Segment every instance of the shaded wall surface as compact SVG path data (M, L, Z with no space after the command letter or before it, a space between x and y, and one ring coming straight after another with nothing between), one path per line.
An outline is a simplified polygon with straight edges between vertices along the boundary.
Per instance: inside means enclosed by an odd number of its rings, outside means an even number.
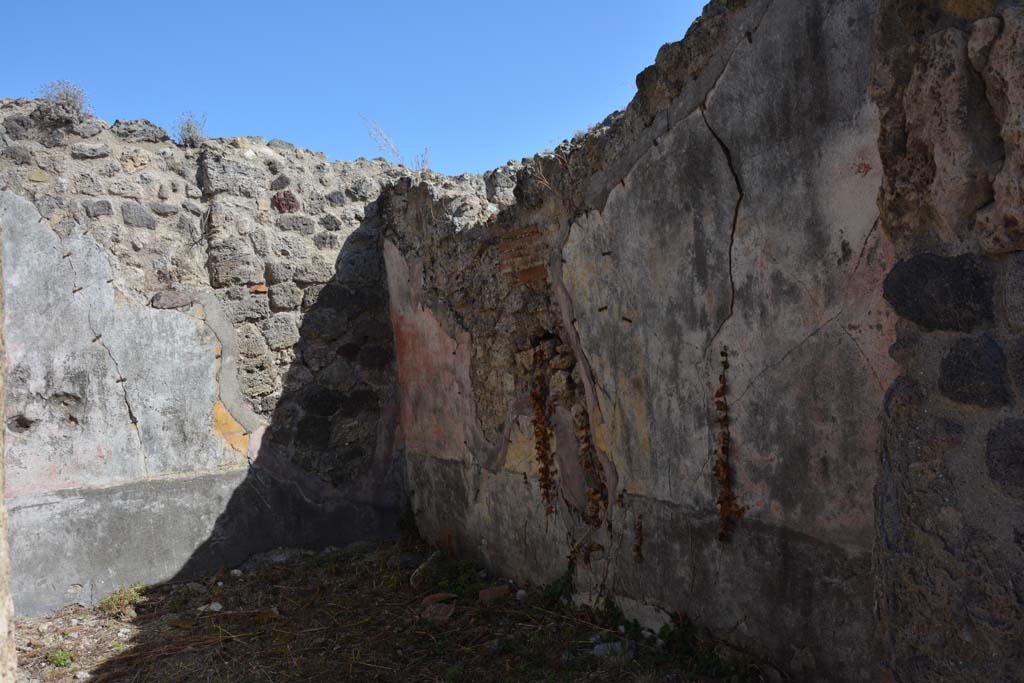
M7 331L6 496L11 516L12 585L18 612L31 615L75 601L92 603L125 583L152 582L215 568L277 545L318 547L392 533L402 506L401 470L393 465L393 355L374 202L382 184L401 172L380 160L330 164L323 156L257 137L207 141L195 150L174 145L164 131L143 120L106 123L95 118L65 115L41 101L5 100L0 102L0 219L3 228Z
M425 538L518 579L540 585L572 571L579 600L614 598L626 613L652 623L678 612L799 681L1016 681L1024 667L1024 396L1023 21L1020 3L985 0L723 0L710 3L683 41L662 46L628 107L552 151L475 176L445 177L373 161L337 162L278 141L237 137L183 149L148 122L69 117L38 101L0 100L0 225L3 229L7 349L6 465L15 605L26 614L97 598L122 584L200 573L274 545L322 546L390 533L408 498Z
M385 190L381 201L400 400L398 446L407 464L409 490L420 528L428 537L519 578L544 583L572 570L582 600L614 597L626 611L652 621L677 611L801 680L1018 680L1022 662L1022 528L1017 349L1015 252L1021 249L1020 50L1018 3L765 0L711 3L683 42L663 46L629 108L555 150L490 174L484 199L512 193L516 201L496 214L451 211L456 201L442 188L407 179Z
M946 2L941 12L907 3L890 3L879 18L879 57L874 94L882 116L879 147L886 171L879 203L883 224L893 240L898 259L884 281L884 297L899 317L891 353L899 368L899 377L889 385L883 409L885 431L877 488L877 592L884 657L903 680L1014 681L1024 673L1024 436L1021 407L1024 400L1024 344L1020 300L1024 278L1024 36L1024 12L1018 3Z

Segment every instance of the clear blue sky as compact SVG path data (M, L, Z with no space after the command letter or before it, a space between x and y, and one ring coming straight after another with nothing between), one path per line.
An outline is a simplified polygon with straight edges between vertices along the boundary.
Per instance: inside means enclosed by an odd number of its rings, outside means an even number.
M429 146L432 168L446 173L479 172L548 148L627 104L635 91L635 74L652 62L661 44L680 39L700 11L704 0L648 0L637 2L590 0L520 0L511 4L484 0L289 2L194 0L13 1L3 5L4 36L0 43L0 97L33 96L41 84L61 78L76 82L88 92L96 115L107 120L145 118L169 128L183 110L208 114L207 134L277 137L327 154L332 160L380 156L359 114L365 114L387 131L408 161Z

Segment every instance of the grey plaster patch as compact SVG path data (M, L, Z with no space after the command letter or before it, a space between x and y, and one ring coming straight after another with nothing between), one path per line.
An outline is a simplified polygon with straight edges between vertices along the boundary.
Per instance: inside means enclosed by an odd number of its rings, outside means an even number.
M236 566L252 555L278 546L318 548L380 537L394 532L399 509L387 510L329 495L319 495L297 473L278 472L256 467L137 482L106 488L66 490L21 498L10 505L12 576L16 612L23 616L35 616L77 601L90 606L121 586L203 576L225 566Z
M199 290L191 293L203 306L205 324L217 340L221 347L220 362L218 373L219 398L234 418L251 434L265 422L252 409L240 390L237 367L238 347L235 328L225 313L221 303L211 291Z
M90 606L118 588L138 582L153 583L173 578L181 566L211 534L217 518L247 474L243 468L221 474L162 481L144 481L106 488L65 490L18 498L10 503L12 562L12 583L17 614L32 617L77 601Z
M129 303L112 285L113 278L104 253L89 237L76 233L62 240L28 201L6 192L0 194L0 221L4 229L7 359L11 377L8 387L8 410L37 421L30 430L12 435L7 446L8 495L15 499L23 495L86 485L108 485L151 476L224 466L238 462L238 455L212 430L212 410L217 398L215 340L200 321L177 312L154 309ZM64 401L74 402L75 414L68 415Z

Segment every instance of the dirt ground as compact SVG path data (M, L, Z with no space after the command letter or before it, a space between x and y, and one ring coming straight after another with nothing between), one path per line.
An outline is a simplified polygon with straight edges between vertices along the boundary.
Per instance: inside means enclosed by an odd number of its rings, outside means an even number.
M124 588L95 608L69 607L49 616L19 621L16 633L19 661L19 683L90 682L228 683L322 681L640 681L648 683L687 683L691 681L781 681L776 671L749 662L709 640L680 618L657 634L626 621L614 605L595 610L571 606L571 582L568 577L548 587L517 587L471 565L444 558L421 544L405 542L356 546L327 552L277 551L196 582Z

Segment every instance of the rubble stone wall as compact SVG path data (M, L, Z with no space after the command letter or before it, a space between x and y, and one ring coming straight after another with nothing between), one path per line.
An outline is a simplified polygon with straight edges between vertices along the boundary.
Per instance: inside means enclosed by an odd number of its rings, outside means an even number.
M447 177L373 161L337 162L278 141L235 137L182 148L149 122L67 117L38 101L0 100L0 226L3 230L7 349L6 466L15 606L30 614L73 600L92 601L122 584L202 571L274 545L320 546L390 533L408 502L426 539L521 581L542 585L571 573L579 601L612 600L648 624L680 615L799 681L1012 681L1024 667L1024 425L1019 406L1024 397L1024 11L1016 0L714 0L681 42L663 45L628 107L555 149L478 176Z
M885 431L876 492L876 582L883 656L902 680L1008 681L1019 679L1024 668L1024 420L1024 342L1020 304L1024 275L1024 10L1019 3L947 2L940 8L889 2L879 18L879 53L874 92L883 123L879 146L886 177L879 200L883 226L892 239L897 259L883 283L884 298L899 317L890 353L900 370L888 387L883 412Z
M14 595L19 612L31 614L74 601L92 602L125 583L154 581L228 561L274 545L326 545L388 532L402 510L402 471L393 461L393 350L375 205L381 186L402 174L384 161L337 162L279 141L250 138L205 141L198 149L175 145L165 132L146 121L104 122L91 117L63 118L44 101L0 101L0 211L7 273L7 499L10 510Z
M453 202L435 187L407 179L386 190L381 200L401 408L397 443L407 463L409 492L420 528L428 537L526 581L549 582L570 570L582 600L610 598L648 622L680 613L801 680L864 681L1014 680L1021 668L1022 586L1020 464L1016 253L1021 250L1021 48L1019 3L754 0L711 3L683 42L663 46L629 108L555 150L487 176L489 193L512 186L515 203L470 224L446 210Z

